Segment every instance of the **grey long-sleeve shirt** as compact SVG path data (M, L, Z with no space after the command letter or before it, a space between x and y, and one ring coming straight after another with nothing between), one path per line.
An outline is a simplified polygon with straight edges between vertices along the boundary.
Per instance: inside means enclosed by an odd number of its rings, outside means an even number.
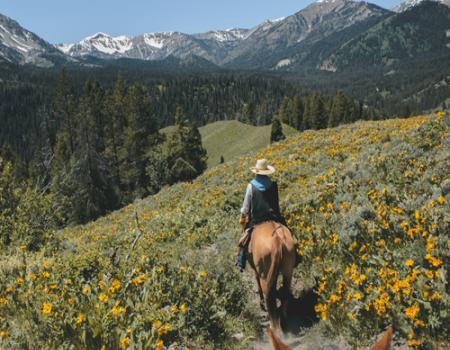
M241 210L241 214L246 215L248 215L249 214L252 196L252 185L249 183L247 187L243 203Z

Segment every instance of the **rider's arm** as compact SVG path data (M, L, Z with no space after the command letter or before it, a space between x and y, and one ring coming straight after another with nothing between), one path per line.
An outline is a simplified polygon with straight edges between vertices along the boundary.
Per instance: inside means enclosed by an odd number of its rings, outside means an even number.
M248 217L250 210L252 192L252 188L250 183L247 187L242 207L240 212L241 212L240 224L242 227L244 229L248 221Z
M241 212L242 215L248 215L250 210L251 199L252 193L252 189L251 184L248 184L245 195L242 207L240 212Z

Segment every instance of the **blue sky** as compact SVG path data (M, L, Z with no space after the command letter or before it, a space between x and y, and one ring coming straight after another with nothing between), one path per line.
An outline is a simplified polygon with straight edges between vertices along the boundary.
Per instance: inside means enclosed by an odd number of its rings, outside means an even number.
M37 34L51 43L74 42L100 31L113 35L135 35L147 32L170 31L179 31L189 33L196 33L216 29L225 29L233 27L249 28L267 19L273 19L293 14L308 5L312 0L213 0L62 0L0 0L0 13L8 16L18 21L21 25ZM374 0L373 2L381 6L389 8L397 4L401 0Z

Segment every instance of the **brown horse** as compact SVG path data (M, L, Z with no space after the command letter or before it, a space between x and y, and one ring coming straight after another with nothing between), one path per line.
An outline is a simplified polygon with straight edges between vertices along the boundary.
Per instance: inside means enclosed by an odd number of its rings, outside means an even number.
M282 309L286 314L288 301L291 297L291 283L293 270L296 262L296 258L295 243L291 233L288 228L275 222L270 221L258 225L253 229L251 241L249 248L249 262L255 272L256 279L261 301L264 300L265 305L268 312L270 323L274 330L280 329L280 318L277 306L277 297L279 297L281 302ZM280 273L283 278L283 285L280 294L277 290L277 281Z

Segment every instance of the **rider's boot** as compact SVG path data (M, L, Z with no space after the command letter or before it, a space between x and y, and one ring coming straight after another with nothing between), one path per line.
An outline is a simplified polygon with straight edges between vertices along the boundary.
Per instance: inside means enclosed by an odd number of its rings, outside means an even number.
M240 249L236 259L236 266L238 266L241 272L243 272L245 268L246 262L246 257L244 249Z

